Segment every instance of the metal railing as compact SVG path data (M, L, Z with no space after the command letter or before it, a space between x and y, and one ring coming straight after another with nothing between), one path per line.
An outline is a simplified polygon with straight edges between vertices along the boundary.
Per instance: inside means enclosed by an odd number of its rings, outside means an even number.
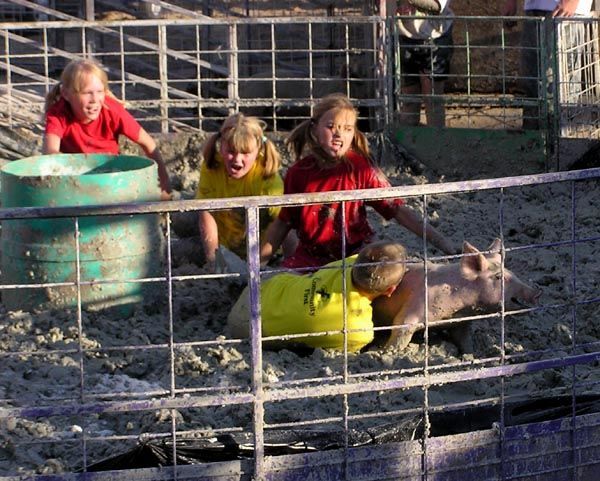
M2 24L1 66L5 74L3 80L6 123L13 126L22 121L16 117L20 111L40 113L45 94L55 82L66 62L77 57L88 55L98 59L108 70L113 92L128 104L142 124L151 132L169 132L181 130L212 130L232 112L243 110L271 120L275 129L281 123L310 115L310 106L326 92L343 91L355 100L359 108L371 109L372 118L383 118L387 102L380 80L379 53L374 46L376 32L385 22L375 17L345 18L300 18L215 20L211 19L114 22L59 22ZM21 95L27 95L27 101L22 100Z
M125 101L148 131L162 133L195 130L214 131L224 118L238 110L264 117L274 130L287 130L311 114L311 106L324 94L336 90L348 93L361 111L364 130L382 129L393 121L403 102L431 99L445 106L448 127L519 129L532 123L548 132L548 143L553 143L556 137L597 137L596 84L598 57L597 19L547 20L529 17L454 17L452 66L444 94L403 94L403 76L397 57L403 41L397 34L394 17L294 17L286 18L141 20L113 22L85 22L66 19L60 22L10 23L0 24L0 87L2 91L2 122L12 127L40 122L44 95L56 82L65 64L71 59L89 55L99 60L107 68L113 92ZM533 44L523 44L521 31L533 31ZM520 58L531 58L529 73L522 71ZM547 76L548 69L559 72L558 83ZM576 50L568 47L579 34Z
M584 396L597 394L600 342L594 327L598 301L595 252L600 236L590 208L597 200L595 185L600 169L551 174L346 192L83 207L1 209L0 219L74 218L73 233L77 239L78 219L87 216L165 214L165 276L143 279L74 281L71 286L108 282L145 282L159 286L163 307L141 307L129 319L88 313L78 304L74 310L3 313L1 358L5 367L1 389L0 424L5 434L0 479L12 481L36 473L58 473L55 479L88 479L85 471L104 458L133 448L139 441L164 443L168 458L163 465L184 463L180 450L204 440L205 464L95 474L98 478L209 479L224 475L261 479L313 469L327 479L431 478L443 473L463 479L480 479L485 471L497 479L531 479L568 472L575 481L598 468L600 447L594 430L600 426ZM473 220L461 235L471 239L503 238L503 259L519 265L515 270L534 269L545 294L541 306L510 310L502 303L495 312L452 319L480 326L484 342L471 357L439 353L439 343L427 334L416 358L406 352L336 353L318 350L305 359L288 351L275 353L262 350L259 291L262 275L258 259L260 210L268 207L402 197L421 207L458 205ZM171 213L202 210L243 209L247 216L249 286L252 300L250 341L224 336L224 320L214 318L230 300L237 275L178 271L173 264L173 242L168 221ZM514 406L529 400L566 399L560 421L532 427ZM271 434L283 431L296 433L296 450L316 452L278 458ZM401 443L377 444L373 429L389 424L409 426ZM525 224L540 201L563 223ZM242 461L209 463L233 442ZM538 453L531 449L532 439L552 444L558 463L548 462L547 448ZM324 445L335 450L317 450L306 437L320 433L335 436ZM424 244L415 243L424 261L445 261L430 255ZM8 285L4 280L1 290L49 288L54 286ZM482 219L475 211L478 202L484 202ZM557 259L540 270L539 264L549 257ZM519 233L535 225L543 232ZM474 462L472 448L484 453ZM538 331L527 333L534 318ZM283 442L291 453L295 442ZM361 432L371 441L359 441ZM425 323L426 333L436 326Z

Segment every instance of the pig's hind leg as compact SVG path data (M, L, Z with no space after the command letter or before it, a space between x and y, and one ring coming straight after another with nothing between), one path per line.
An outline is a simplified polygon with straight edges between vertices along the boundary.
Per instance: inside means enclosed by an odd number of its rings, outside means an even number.
M381 312L374 310L372 319L374 328L375 328L373 332L374 336L373 340L368 344L361 349L361 352L376 350L383 348L385 346L390 334L389 325L390 327L391 320L386 318ZM387 329L380 329L385 328Z

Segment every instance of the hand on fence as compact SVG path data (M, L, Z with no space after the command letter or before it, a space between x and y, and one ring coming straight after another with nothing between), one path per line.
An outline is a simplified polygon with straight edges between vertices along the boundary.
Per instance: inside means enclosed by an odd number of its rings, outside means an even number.
M579 3L579 0L561 0L558 4L554 10L552 14L553 17L572 17L575 13Z

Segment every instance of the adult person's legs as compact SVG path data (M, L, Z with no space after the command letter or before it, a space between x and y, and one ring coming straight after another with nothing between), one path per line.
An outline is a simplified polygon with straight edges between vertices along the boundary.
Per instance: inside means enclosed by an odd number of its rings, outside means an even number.
M444 101L442 97L445 90L445 82L450 69L450 62L453 50L452 29L451 29L439 38L424 40L403 39L403 46L401 46L401 80L402 84L401 93L408 96L413 95L413 99L407 98L402 103L398 121L405 125L418 125L420 120L421 104L425 105L426 122L428 126L445 127L445 110Z
M411 85L403 85L401 88L401 94L407 97L402 100L399 113L398 114L398 120L401 125L414 126L418 126L420 121L421 105L422 100L420 96L421 92L421 86L419 82Z
M442 95L444 94L445 84L445 80L432 80L428 75L421 75L421 90L424 100L427 125L437 127L445 127L445 107Z

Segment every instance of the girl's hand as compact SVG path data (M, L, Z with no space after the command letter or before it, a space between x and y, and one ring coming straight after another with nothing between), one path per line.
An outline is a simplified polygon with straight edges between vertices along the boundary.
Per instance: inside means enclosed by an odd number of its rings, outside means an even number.
M457 255L462 253L462 248L460 248L454 245L449 241L446 239L442 240L437 247L441 250L447 255Z
M173 200L173 193L171 192L167 192L161 189L161 193L160 200L163 201L168 201Z
M204 266L205 271L209 274L217 274L216 261L213 257L212 259L206 259Z

